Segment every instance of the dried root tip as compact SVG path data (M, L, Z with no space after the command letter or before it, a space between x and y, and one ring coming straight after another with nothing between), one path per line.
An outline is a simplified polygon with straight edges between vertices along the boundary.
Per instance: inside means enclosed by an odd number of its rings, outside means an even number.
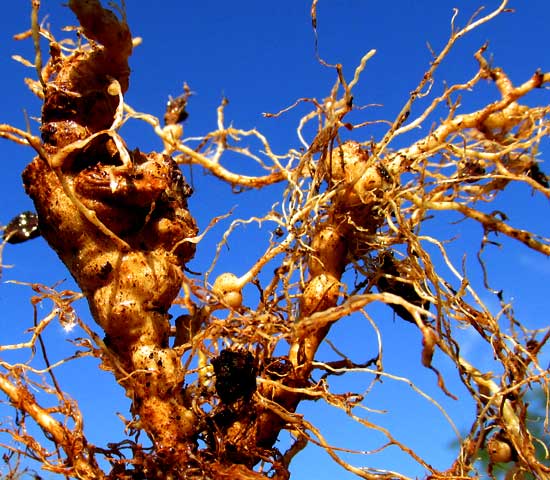
M425 325L422 331L423 335L422 344L423 345L421 357L422 365L429 368L431 366L433 357L437 343L438 339L436 332L431 328Z
M242 287L238 277L231 273L226 272L217 277L214 283L212 291L225 306L234 309L240 308L242 305Z

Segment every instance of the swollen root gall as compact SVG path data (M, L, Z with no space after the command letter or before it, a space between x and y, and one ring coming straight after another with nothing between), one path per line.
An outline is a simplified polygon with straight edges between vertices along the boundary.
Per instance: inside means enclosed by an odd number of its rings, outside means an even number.
M217 277L214 283L212 291L224 305L230 308L237 308L241 307L243 298L242 295L241 286L238 277L231 273L223 273Z
M312 239L311 246L312 251L308 260L308 265L311 275L314 277L323 273L329 273L335 276L340 276L345 268L345 262L347 249L344 237L336 227L330 225L326 225L317 232Z
M489 439L487 443L487 451L489 455L490 461L494 463L506 463L517 459L517 455L509 441L505 438L501 431Z

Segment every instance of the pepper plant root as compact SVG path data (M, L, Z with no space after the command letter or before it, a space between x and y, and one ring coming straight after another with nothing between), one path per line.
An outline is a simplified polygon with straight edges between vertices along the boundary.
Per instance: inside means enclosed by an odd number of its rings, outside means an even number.
M38 24L39 0L33 0L32 37L35 45L38 79L27 83L43 101L40 138L12 126L0 125L0 136L32 147L37 155L22 173L25 187L38 213L24 212L4 228L4 245L22 243L41 234L72 273L81 294L33 284L35 317L28 342L0 346L0 353L11 350L41 351L47 369L0 361L0 388L21 417L9 433L26 448L11 451L37 459L44 469L70 477L93 479L289 479L291 461L308 443L322 449L345 470L366 480L409 479L408 474L381 467L378 455L390 450L423 469L427 479L475 478L480 470L476 460L485 450L490 476L496 463L508 463L511 477L549 478L550 469L538 453L544 443L530 422L529 391L536 388L548 397L550 381L541 357L550 340L550 328L532 328L516 315L501 290L494 288L486 252L499 241L507 255L510 242L535 254L550 255L550 239L513 222L492 203L514 184L547 201L550 197L549 181L538 162L539 144L550 134L550 106L529 106L524 97L550 83L550 74L537 71L515 86L503 70L488 63L484 44L468 61L478 68L464 83L444 84L435 96L435 73L458 40L508 10L506 0L482 17L480 11L461 29L453 16L449 40L434 58L395 118L378 120L386 128L378 139L360 129L373 122L351 123L364 109L355 106L353 93L374 50L365 53L351 79L346 79L342 65L320 64L333 70L335 82L326 99L303 98L291 107L267 116L280 118L297 105L311 107L298 123L297 137L303 146L276 154L262 132L225 125L225 98L216 111L216 129L200 138L182 139L191 89L169 102L163 125L156 116L137 112L124 102L130 79L128 63L134 43L122 9L116 13L103 7L98 0L68 0L80 23L78 45L58 41ZM99 448L87 440L78 406L58 384L55 368L86 355L100 359L102 368L110 371L132 402L124 439ZM237 192L283 184L279 200L255 217L230 220L207 269L200 279L187 266L211 227L233 215L216 216L200 234L187 202L192 192L179 167L193 164ZM375 391L394 397L396 383L429 403L457 435L456 456L448 466L422 455L387 427L393 423L409 429L410 408L399 422L378 420L382 410L372 409L369 395ZM374 446L355 451L362 465L356 467L345 445L334 445L298 408L307 401L322 403L369 431ZM243 271L228 271L216 263L236 228L270 225L266 249L248 264L249 246L236 246ZM57 318L63 326L78 324L84 333L72 358L50 364L42 334ZM162 141L163 152L145 152L127 145L119 129L129 119L145 122ZM386 363L389 329L419 355L412 380L400 375L401 357ZM466 409L443 407L437 395L452 403L458 397L447 384L459 387L471 414L470 429L462 436L451 419ZM482 81L487 81L497 99L472 111L459 104L462 92L474 93ZM485 371L471 362L460 341L465 330L473 336L495 369ZM457 224L469 226L478 236L474 247L450 249ZM71 303L84 296L101 334L77 316ZM43 430L48 449L26 433L31 420ZM345 386L360 392L338 391L333 378L348 375L358 381ZM332 336L338 323L346 325L347 345L336 345ZM37 306L46 299L54 304L52 312L38 321ZM49 40L49 60L42 65L40 35ZM49 395L55 406L46 409L33 388ZM311 1L311 20L316 35L318 0ZM226 163L227 153L245 161ZM424 392L419 385L431 385L435 395ZM100 467L99 456L107 461L110 471ZM370 307L382 303L385 316ZM500 311L483 303L489 297ZM185 310L172 320L174 308ZM403 147L404 133L412 141Z

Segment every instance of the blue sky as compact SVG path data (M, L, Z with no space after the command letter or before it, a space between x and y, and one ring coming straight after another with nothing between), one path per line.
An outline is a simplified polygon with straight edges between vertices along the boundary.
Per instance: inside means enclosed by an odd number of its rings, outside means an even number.
M261 112L275 112L292 104L298 97L326 97L335 79L333 70L320 66L315 56L309 1L297 0L260 1L244 0L163 1L154 3L127 0L127 15L133 34L144 39L131 58L132 78L126 101L136 110L162 116L168 95L178 96L185 81L195 93L189 104L189 118L185 124L185 137L201 136L216 127L216 109L222 97L229 98L226 120L243 129L256 128L269 137L276 153L300 147L295 130L298 118L307 111L302 107L279 119L265 119ZM459 3L461 11L455 23L462 26L479 6L495 7L499 1L422 1L320 0L318 6L319 53L329 63L342 63L348 79L367 50L377 49L354 93L356 105L381 104L361 112L363 120L393 119L428 67L431 58L427 42L438 52L448 40L452 10ZM438 71L434 89L440 89L443 81L456 82L470 79L477 67L473 54L487 39L494 64L503 68L514 82L523 82L539 68L550 72L548 41L550 5L547 0L510 1L515 13L505 14L462 39ZM4 268L0 294L0 343L15 342L31 324L30 289L5 281L41 282L50 285L64 279L68 289L74 285L65 269L41 238L25 244L6 247L3 259ZM403 384L387 382L387 387L367 398L368 408L389 410L387 415L365 412L367 418L396 429L399 438L417 448L437 467L446 467L451 456L452 431L438 412ZM5 2L0 19L0 85L1 99L0 122L25 128L25 110L36 133L40 105L24 85L23 76L34 76L34 71L10 59L15 53L32 59L31 41L16 42L11 37L29 27L30 6L29 2ZM491 252L495 259L494 277L514 305L517 315L534 327L547 327L550 262L540 255L506 241L508 253ZM103 372L97 372L93 361L85 360L60 369L68 391L81 403L91 441L100 444L121 436L122 426L112 410L125 412L128 406L120 388ZM420 337L415 327L393 321L389 309L373 310L389 318L382 328L387 369L396 375L413 377L450 411L461 429L461 408L469 414L472 404L452 401L437 390L435 378L429 370L419 370ZM278 188L233 196L228 187L194 168L192 175L195 191L189 206L203 229L213 217L236 207L236 216L245 217L265 212L276 199ZM2 141L0 169L0 222L5 225L14 215L33 207L23 190L19 175L32 156L31 150ZM331 409L316 403L304 406L302 411L311 418L324 420L322 430L330 441L363 450L373 449L375 434L353 427ZM218 269L243 273L265 246L270 230L248 227L234 235ZM502 207L515 222L550 236L547 218L548 202L531 196L527 190L518 188L504 197ZM332 335L359 362L373 356L372 333L364 322L352 317L336 327ZM308 448L296 459L293 478L344 479L355 478L338 467L318 448ZM356 456L351 463L400 470L411 476L422 475L424 471L394 450L375 458ZM60 27L76 23L72 13L57 0L43 0L40 14L49 23L55 35L61 38ZM123 128L128 144L146 151L163 148L148 126L135 121ZM221 225L205 238L190 269L204 272L222 231ZM498 98L493 86L483 84L463 97L464 112ZM479 230L458 226L455 231L436 230L447 239L457 234L464 240L454 254L458 256L477 246ZM471 360L490 370L490 353L480 347L466 330L462 340ZM52 328L48 334L56 359L71 350L61 326ZM369 377L357 375L348 380L334 379L336 389L363 391L368 385ZM527 103L548 104L550 96L547 89L530 94ZM382 136L380 127L354 132L358 141ZM465 394L449 372L448 382L456 395ZM544 142L541 159L545 160L550 144ZM81 303L80 315L89 318L85 304ZM436 362L445 370L445 360L436 356ZM0 420L7 414L0 405ZM423 132L414 132L410 138L420 137ZM235 163L235 170L247 166Z

